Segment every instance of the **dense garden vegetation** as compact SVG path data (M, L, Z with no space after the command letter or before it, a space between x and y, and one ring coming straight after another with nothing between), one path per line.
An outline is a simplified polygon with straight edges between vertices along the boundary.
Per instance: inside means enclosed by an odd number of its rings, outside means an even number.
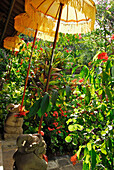
M54 60L49 87L48 93L44 92L49 65L49 61L52 48L52 43L38 39L35 43L31 68L25 96L24 105L26 110L30 110L28 114L20 115L24 117L24 123L23 125L24 133L38 133L38 129L41 116L44 115L42 127L42 133L47 144L47 154L56 154L59 150L59 154L70 153L76 154L71 159L74 165L77 159L83 159L83 169L105 169L109 170L113 169L113 117L114 113L112 92L114 80L114 68L113 64L114 50L113 45L114 45L113 22L113 9L114 5L113 1L108 2L99 0L97 7L97 14L96 19L97 25L97 29L90 33L84 34L79 34L72 35L60 33L60 37L55 50ZM7 114L6 107L9 103L21 104L24 87L32 43L33 39L20 35L26 41L21 47L19 52L12 53L11 51L0 49L0 70L3 70L0 74L0 101L0 128L3 132L3 126L4 120Z

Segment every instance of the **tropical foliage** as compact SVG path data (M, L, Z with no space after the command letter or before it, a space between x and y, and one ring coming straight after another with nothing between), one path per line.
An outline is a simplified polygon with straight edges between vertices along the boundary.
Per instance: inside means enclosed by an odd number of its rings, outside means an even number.
M59 154L73 152L74 156L70 158L74 166L78 160L83 159L83 170L94 169L113 169L113 115L114 111L113 104L113 97L112 95L114 79L114 68L113 64L114 58L114 51L113 47L114 43L113 24L113 0L106 4L106 1L98 1L97 8L97 16L96 20L98 28L91 33L85 34L79 34L72 35L60 33L60 37L55 50L54 61L52 68L51 77L49 84L49 89L48 93L45 93L45 86L46 84L49 66L49 62L52 49L52 43L38 39L35 44L29 78L26 91L24 103L25 108L30 113L24 112L20 116L24 116L24 123L23 125L24 133L38 133L38 129L41 117L43 116L42 129L41 133L44 137L47 144L47 153L56 154L59 150ZM25 43L21 46L19 51L14 52L6 50L0 49L0 74L0 128L3 131L4 120L7 114L6 106L10 103L21 104L24 87L33 39L25 36L21 34L21 38L25 40Z

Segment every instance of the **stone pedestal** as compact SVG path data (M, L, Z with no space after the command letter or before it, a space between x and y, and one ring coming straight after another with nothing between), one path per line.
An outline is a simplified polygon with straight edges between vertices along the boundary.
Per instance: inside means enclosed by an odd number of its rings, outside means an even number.
M0 170L4 169L2 170L13 170L13 165L14 163L13 156L17 148L16 144L16 140L8 141L1 140L0 143L1 148L0 153L0 157L2 160L1 159L1 163L0 167L1 165Z

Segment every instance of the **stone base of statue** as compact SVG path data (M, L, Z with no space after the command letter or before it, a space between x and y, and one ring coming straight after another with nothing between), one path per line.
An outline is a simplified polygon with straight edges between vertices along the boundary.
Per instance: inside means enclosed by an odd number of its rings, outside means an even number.
M41 135L42 134L33 134L35 135L27 134L22 134L24 135L20 135L17 139L17 142L18 150L14 153L13 158L15 162L14 164L14 168L13 170L43 170L47 170L47 162L43 159L43 155L46 153L46 144Z
M18 136L23 133L22 124L23 126L23 118L17 117L16 116L18 115L20 107L20 105L9 104L6 109L7 109L8 113L8 114L5 120L4 127L4 139L7 140L12 140L17 139Z

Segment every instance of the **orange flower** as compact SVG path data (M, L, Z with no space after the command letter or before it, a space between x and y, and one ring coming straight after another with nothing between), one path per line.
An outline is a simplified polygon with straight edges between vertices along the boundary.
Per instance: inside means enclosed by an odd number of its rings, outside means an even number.
M72 82L76 82L77 80L78 79L73 79Z
M72 159L70 159L74 166L77 162L77 154L74 155L70 158Z
M89 61L88 66L90 66L92 62L90 62Z
M94 113L89 113L92 115L94 115Z

